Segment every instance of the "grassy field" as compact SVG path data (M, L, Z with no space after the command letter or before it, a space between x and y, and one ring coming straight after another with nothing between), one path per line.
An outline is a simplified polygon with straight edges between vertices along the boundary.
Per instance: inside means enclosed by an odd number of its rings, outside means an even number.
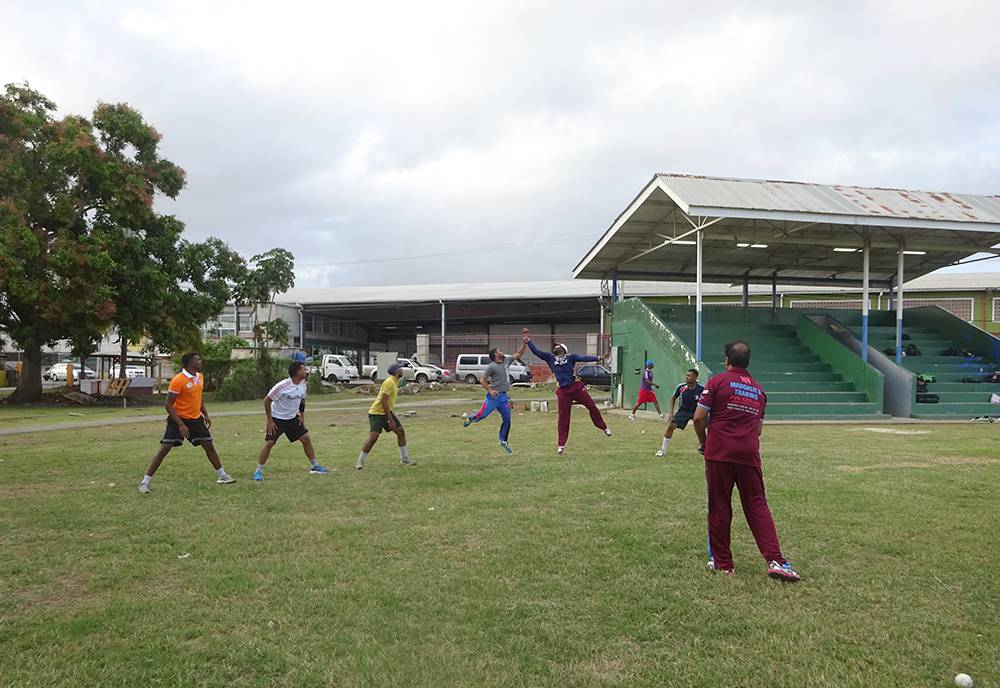
M162 428L150 423L0 438L0 686L664 686L950 686L955 672L968 672L980 686L1000 686L999 428L988 425L904 426L886 429L845 426L776 426L764 432L765 475L783 549L804 576L797 586L769 580L742 518L734 520L735 578L716 577L704 569L705 509L703 468L690 431L678 434L668 459L653 458L661 425L609 417L616 436L605 439L576 411L567 456L554 455L555 414L516 415L510 458L497 449L494 419L463 431L453 408L431 408L404 419L416 468L403 468L391 438L382 438L362 473L352 467L367 424L363 411L313 412L308 421L322 461L336 471L312 477L298 446L278 445L263 485L249 481L263 428L256 417L219 418L214 429L224 463L240 482L219 487L201 451L186 447L169 455L146 497L135 489Z

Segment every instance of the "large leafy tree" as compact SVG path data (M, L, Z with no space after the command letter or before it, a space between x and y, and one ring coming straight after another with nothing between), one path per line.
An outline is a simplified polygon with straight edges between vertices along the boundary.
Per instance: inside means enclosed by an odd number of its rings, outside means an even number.
M82 351L95 334L114 324L120 330L123 360L130 342L170 349L196 340L199 325L224 307L232 286L246 274L245 262L218 239L193 244L182 239L183 224L174 217L156 213L153 206L157 194L174 199L184 186L184 171L159 155L160 134L128 105L98 104L91 120L73 116L55 119L55 104L27 86L9 85L0 100L0 324L24 349L26 366L12 401L32 401L41 397L41 346L68 337Z
M106 156L95 135L92 122L78 116L54 119L55 104L39 93L25 86L8 85L0 97L0 325L24 351L24 364L18 388L12 396L12 401L32 401L41 398L41 346L79 332L78 321L85 317L94 328L109 323L114 314L113 292L107 280L114 263L108 248L115 217L142 200L135 195L137 179L130 179L132 186L121 184L122 174Z

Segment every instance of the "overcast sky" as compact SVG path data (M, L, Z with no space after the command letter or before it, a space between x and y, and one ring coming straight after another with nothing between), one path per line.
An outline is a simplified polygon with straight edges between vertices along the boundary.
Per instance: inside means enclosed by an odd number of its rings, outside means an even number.
M657 171L990 193L1000 192L1000 55L996 41L1000 3L991 1L751 2L379 2L28 2L0 0L0 16L6 25L0 45L0 80L29 82L59 104L60 112L89 114L98 100L131 103L163 134L163 152L187 171L189 184L178 200L160 205L183 220L192 239L216 235L247 256L280 244L296 254L298 287L437 282L563 279L612 220ZM974 269L1000 269L1000 261L987 261Z

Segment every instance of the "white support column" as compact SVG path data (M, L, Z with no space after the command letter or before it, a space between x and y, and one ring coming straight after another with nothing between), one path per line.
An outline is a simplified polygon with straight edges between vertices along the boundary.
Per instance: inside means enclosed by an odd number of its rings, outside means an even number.
M605 311L603 303L603 297L598 297L599 309L599 340L598 345L599 351L603 352L603 344L605 336Z
M870 240L866 238L865 245L863 251L863 283L862 306L862 360L867 364L868 358L870 291Z
M695 353L697 361L702 361L703 355L703 337L702 326L703 296L702 291L703 269L703 230L697 231L696 254L696 349Z
M441 319L440 330L441 334L440 351L440 366L444 368L446 364L445 358L446 354L446 306L442 299L440 302L441 308Z
M901 365L902 357L902 342L903 308L904 294L903 290L904 274L904 244L900 243L898 254L898 265L896 281L896 293L895 297L896 309L896 363Z

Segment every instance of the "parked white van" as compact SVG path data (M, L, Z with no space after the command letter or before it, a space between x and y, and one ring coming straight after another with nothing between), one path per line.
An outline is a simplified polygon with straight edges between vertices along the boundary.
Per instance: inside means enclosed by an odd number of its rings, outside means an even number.
M489 356L485 354L459 354L455 371L455 378L470 384L479 384L481 378L490 362ZM531 382L531 369L521 362L515 361L509 366L510 382Z

